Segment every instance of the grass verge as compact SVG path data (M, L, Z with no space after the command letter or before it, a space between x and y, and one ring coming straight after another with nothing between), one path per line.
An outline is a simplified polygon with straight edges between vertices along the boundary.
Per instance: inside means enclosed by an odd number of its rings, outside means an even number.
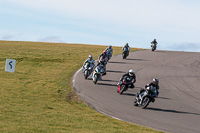
M14 132L18 133L27 132L43 132L47 133L54 132L58 133L65 132L133 132L139 132L154 133L159 132L152 129L113 119L95 111L89 106L82 102L73 90L71 81L73 75L82 65L84 61L91 53L96 60L101 52L106 48L106 46L70 44L27 42L0 41L0 82L1 80L0 89L0 132ZM11 73L5 72L5 63L6 59L16 59L16 68L15 73ZM121 47L114 47L114 54L117 54L121 53ZM137 49L130 49L133 51Z

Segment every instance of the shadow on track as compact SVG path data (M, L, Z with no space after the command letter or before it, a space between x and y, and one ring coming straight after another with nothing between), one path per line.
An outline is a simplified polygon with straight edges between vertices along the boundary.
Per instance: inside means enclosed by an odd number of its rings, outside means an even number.
M115 84L101 83L96 83L99 85L109 86L113 86L117 87L117 85Z
M121 95L132 96L137 96L135 94L129 93L124 93L126 92L122 93Z
M120 62L110 61L107 63L115 63L124 64L128 64L125 62Z
M111 82L117 82L119 81L111 80L102 79L102 81Z
M130 60L143 61L147 61L149 60L139 59L132 59L128 58L125 60Z
M127 72L120 71L108 70L106 70L106 72L110 72L119 73L125 73Z
M200 114L196 113L187 112L174 110L164 109L157 108L147 107L146 109L150 110L159 111L165 112L178 113L187 114L200 115Z
M157 98L164 99L171 99L169 98L163 97L159 97Z

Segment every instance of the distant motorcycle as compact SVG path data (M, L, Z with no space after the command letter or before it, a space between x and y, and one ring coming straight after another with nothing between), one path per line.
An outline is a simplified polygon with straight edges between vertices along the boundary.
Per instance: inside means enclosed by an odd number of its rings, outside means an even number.
M93 72L92 75L93 83L96 84L99 79L100 81L102 77L103 69L99 66L97 66Z
M152 43L151 48L152 46L152 51L155 51L157 46L156 44Z
M86 63L84 67L83 68L84 77L86 80L91 73L92 73L92 69L94 68L90 67L90 63Z
M124 91L128 90L129 85L133 84L132 83L132 79L126 76L127 77L124 77L122 81L119 82L121 83L119 83L117 92L120 94L122 94Z
M122 58L125 59L128 57L129 53L129 52L128 48L124 48L126 49L122 51Z
M140 94L138 95L140 96L136 96L134 103L134 106L139 106L144 109L148 106L150 102L154 102L155 100L156 95L157 97L157 91L156 87L150 86L146 88L145 91Z

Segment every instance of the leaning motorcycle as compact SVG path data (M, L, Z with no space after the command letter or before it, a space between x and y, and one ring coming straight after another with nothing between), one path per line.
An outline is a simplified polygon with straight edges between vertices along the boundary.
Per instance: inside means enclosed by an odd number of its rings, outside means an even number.
M125 59L126 59L129 54L129 52L128 48L125 48L122 52L122 58Z
M100 65L100 66L103 70L103 75L107 74L106 73L106 70L107 58L105 58L101 57L99 61Z
M121 94L125 91L128 90L129 85L133 84L132 83L132 79L127 76L125 77L124 77L122 81L119 82L118 88L117 92L120 94Z
M157 91L156 87L151 86L147 87L144 91L145 92L143 92L137 96L136 97L134 102L134 106L139 106L144 109L148 106L150 102L154 102L155 100L156 95L157 97Z
M90 67L90 63L86 63L83 69L84 77L86 79L87 79L89 75L90 75L92 71L92 67Z
M100 80L102 77L103 69L99 66L97 66L93 72L92 75L93 83L96 84L98 80Z
M107 62L111 59L112 55L112 53L111 52L107 52L107 59L108 57Z
M156 49L156 44L152 43L151 48L152 46L152 51L155 51Z

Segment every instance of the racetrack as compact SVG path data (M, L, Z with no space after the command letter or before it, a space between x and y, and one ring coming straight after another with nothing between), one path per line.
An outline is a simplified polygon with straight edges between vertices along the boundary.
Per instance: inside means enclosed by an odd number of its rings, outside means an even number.
M96 85L94 85L90 76L88 80L85 80L82 71L78 71L74 76L73 83L75 89L82 99L97 110L107 115L115 117L125 121L149 127L163 131L177 133L179 132L184 133L200 133L200 60L200 53L165 51L158 51L152 52L149 50L143 50L130 53L127 60L123 60L121 55L113 56L107 66L107 75L103 76L102 81L98 81ZM152 79L156 77L160 79L160 92L159 96L154 103L150 103L146 109L142 109L133 105L136 92L139 92L140 88L153 80ZM120 96L117 92L117 84L121 76L131 68L134 69L136 75L137 81L134 89L130 89Z

